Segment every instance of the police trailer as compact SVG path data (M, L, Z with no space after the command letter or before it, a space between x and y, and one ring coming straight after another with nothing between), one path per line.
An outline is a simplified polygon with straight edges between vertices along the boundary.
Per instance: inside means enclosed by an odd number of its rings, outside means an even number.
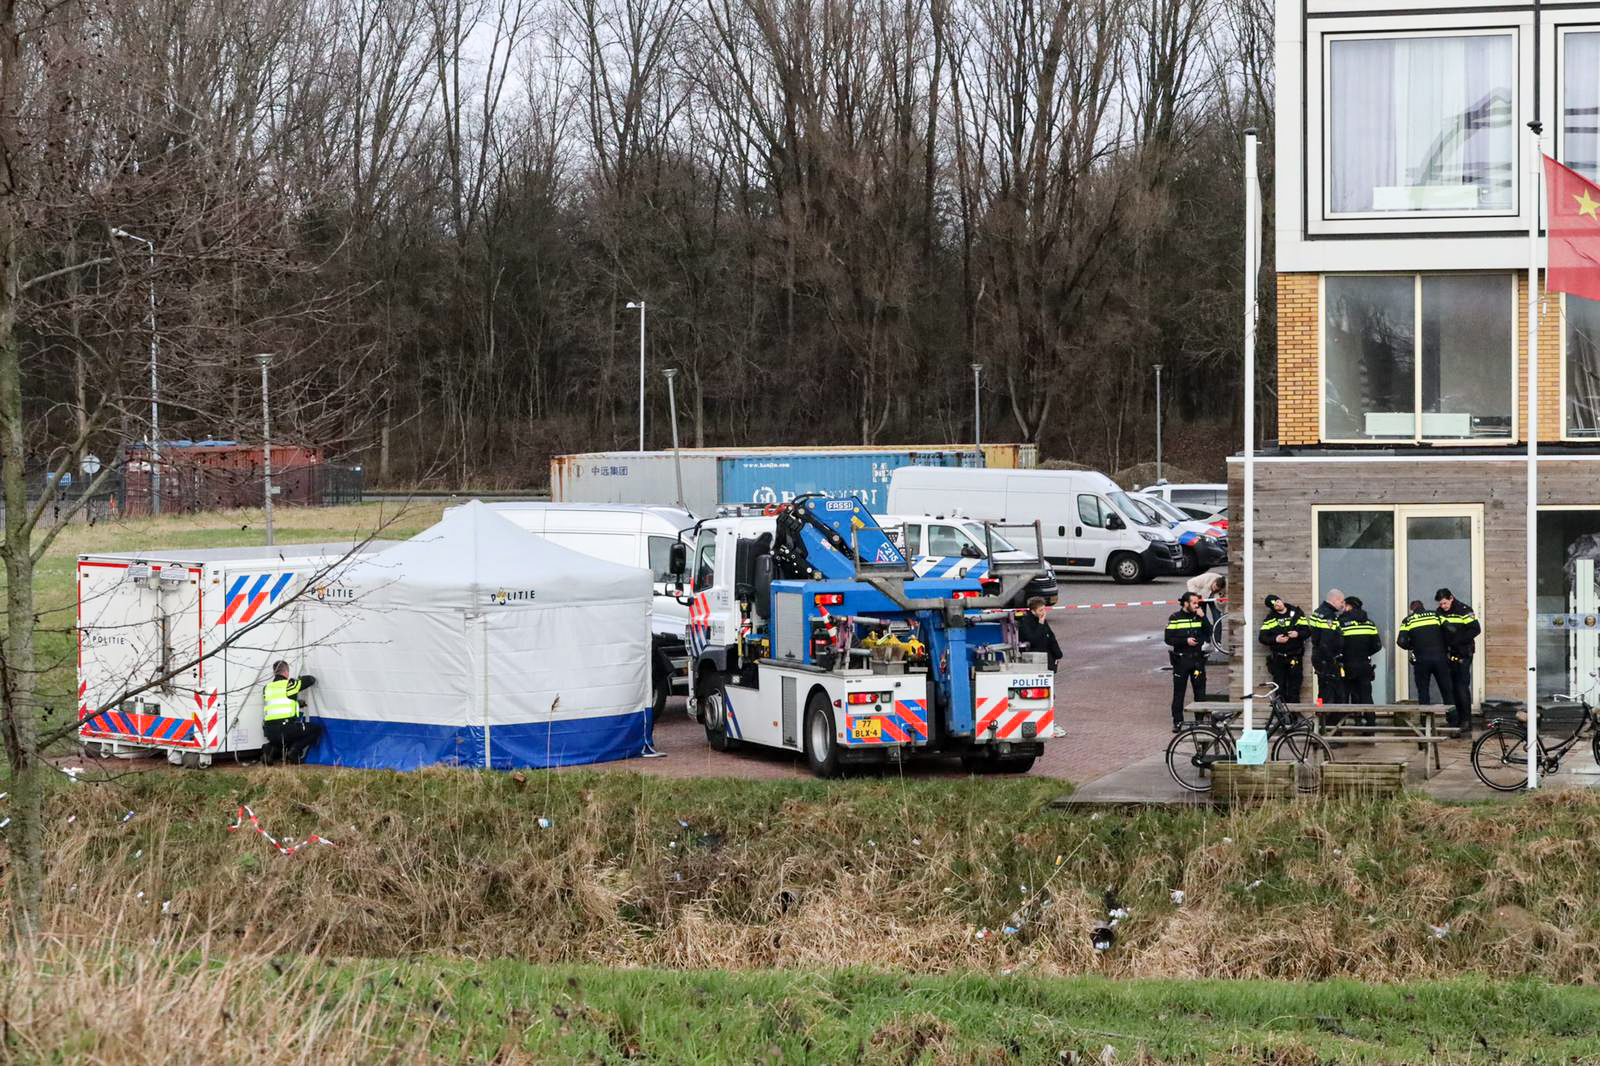
M925 753L958 754L969 769L1026 772L1049 738L1064 735L1054 724L1053 681L1042 654L1021 651L1016 638L1014 603L1018 592L1046 572L1037 524L1029 525L1036 551L1013 559L991 553L985 577L929 578L920 575L859 500L810 496L758 511L741 511L701 522L674 552L673 572L688 581L694 713L717 751L749 743L802 752L817 776L832 776L848 763L883 763ZM997 532L991 523L983 535L991 541Z
M78 713L80 742L91 755L165 754L170 763L206 767L218 755L257 750L263 746L262 690L278 657L297 663L304 653L301 598L326 595L347 557L379 551L388 544L332 544L81 554L77 564Z

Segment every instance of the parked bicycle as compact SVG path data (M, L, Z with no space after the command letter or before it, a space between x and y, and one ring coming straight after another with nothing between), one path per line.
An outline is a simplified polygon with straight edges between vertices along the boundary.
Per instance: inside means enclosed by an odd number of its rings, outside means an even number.
M1486 730L1474 743L1471 750L1471 761L1476 777L1491 789L1504 792L1515 792L1527 787L1529 752L1526 727L1526 711L1519 711L1514 718L1498 718L1491 721ZM1541 777L1558 771L1562 758L1586 736L1590 737L1592 757L1600 765L1600 719L1596 718L1593 707L1585 695L1556 694L1551 701L1577 706L1581 713L1576 726L1571 733L1553 744L1546 744L1546 733L1541 728L1537 761Z
M1227 611L1219 610L1213 615L1208 614L1204 648L1209 658L1230 659L1232 654L1231 628L1232 614Z
M1166 765L1174 781L1188 791L1205 792L1212 788L1212 769L1218 762L1237 762L1237 743L1233 725L1241 712L1231 711L1211 716L1208 721L1189 723L1173 736L1166 749ZM1315 732L1310 720L1289 708L1279 695L1277 683L1268 683L1261 691L1268 701L1269 710L1265 727L1268 736L1269 756L1272 760L1295 763L1297 791L1314 792L1320 786L1321 768L1332 759L1329 747Z

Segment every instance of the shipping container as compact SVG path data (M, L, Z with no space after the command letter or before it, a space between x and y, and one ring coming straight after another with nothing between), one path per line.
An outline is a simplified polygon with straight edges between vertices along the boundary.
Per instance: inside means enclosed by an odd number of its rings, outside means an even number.
M872 510L886 506L886 492L892 470L904 466L981 466L978 453L971 449L937 446L926 448L866 448L854 447L715 449L682 449L676 466L672 451L591 453L556 456L551 464L551 496L554 501L587 503L670 504L678 502L678 479L681 475L684 507L700 515L711 514L719 505L781 503L807 492L859 497ZM1036 461L1036 446L997 445L992 457L1008 467L1018 461ZM985 446L985 460L990 460L989 446Z

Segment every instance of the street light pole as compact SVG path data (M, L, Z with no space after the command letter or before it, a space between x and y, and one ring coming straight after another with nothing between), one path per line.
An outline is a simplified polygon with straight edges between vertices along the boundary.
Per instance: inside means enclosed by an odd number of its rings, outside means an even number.
M980 465L984 465L981 443L981 406L980 397L982 364L974 362L970 364L974 377L974 443Z
M134 235L120 228L111 228L112 236L144 244L147 248L151 270L148 293L148 322L150 330L149 378L150 382L150 417L151 515L161 514L161 462L158 397L158 365L159 345L154 278L155 260L155 247L152 240Z
M273 486L272 480L269 388L268 371L273 358L272 353L258 353L255 358L261 369L261 396L263 431L264 496L266 543L270 547L274 542Z
M675 399L675 378L679 372L675 368L663 370L668 385L670 421L676 484L676 499L678 507L685 508L681 471L681 464L678 427Z
M646 305L644 301L631 301L626 305L627 309L633 309L639 311L639 362L640 366L639 381L639 452L643 452L645 448L646 343L645 321Z
M1162 461L1162 391L1161 386L1162 364L1154 364L1155 376L1156 420L1156 470L1155 479L1158 484L1163 480Z

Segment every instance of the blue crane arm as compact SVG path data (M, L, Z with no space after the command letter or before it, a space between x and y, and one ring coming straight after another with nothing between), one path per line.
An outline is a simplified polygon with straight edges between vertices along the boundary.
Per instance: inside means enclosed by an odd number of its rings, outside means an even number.
M856 577L855 552L859 551L863 563L882 566L905 566L907 561L868 509L853 497L839 499L807 494L798 498L779 514L776 548L781 548L787 577L832 580L848 580Z

